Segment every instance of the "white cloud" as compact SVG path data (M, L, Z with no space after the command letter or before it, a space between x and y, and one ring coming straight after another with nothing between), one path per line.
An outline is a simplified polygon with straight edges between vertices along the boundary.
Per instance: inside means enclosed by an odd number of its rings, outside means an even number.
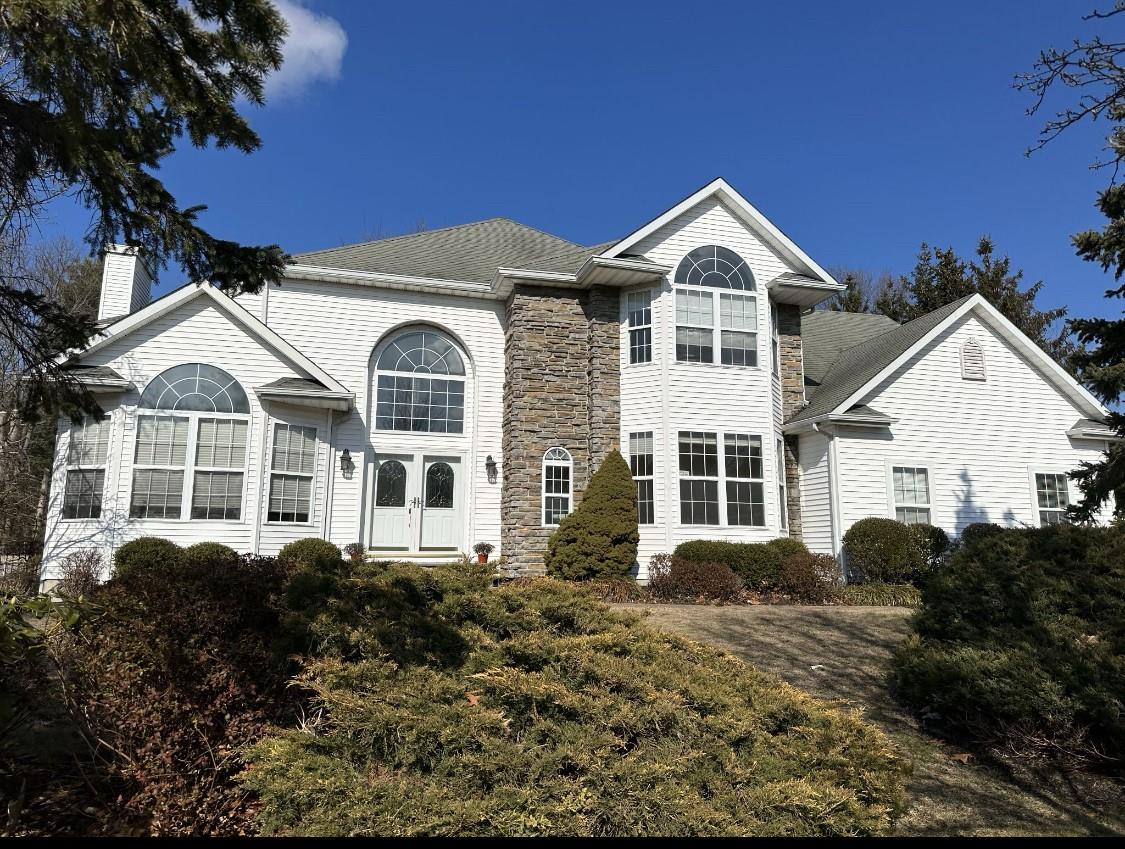
M347 36L339 22L330 16L318 14L303 5L303 0L272 0L289 27L283 47L283 65L266 80L266 99L280 99L297 97L315 83L323 81L334 81L340 77L342 61L347 45Z

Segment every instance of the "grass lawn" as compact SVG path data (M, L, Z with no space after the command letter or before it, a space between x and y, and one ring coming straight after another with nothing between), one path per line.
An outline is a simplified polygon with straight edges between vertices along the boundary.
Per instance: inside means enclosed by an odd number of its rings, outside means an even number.
M1064 778L1019 771L1001 763L961 762L962 751L932 737L900 710L886 690L885 674L893 648L907 635L910 610L902 608L848 607L648 605L636 604L619 607L649 610L648 624L724 648L764 671L771 672L815 696L863 707L868 718L888 733L913 771L906 783L910 806L896 833L908 835L1125 835L1125 813L1120 806L1120 788L1107 784L1101 791L1118 802L1100 810L1079 800Z

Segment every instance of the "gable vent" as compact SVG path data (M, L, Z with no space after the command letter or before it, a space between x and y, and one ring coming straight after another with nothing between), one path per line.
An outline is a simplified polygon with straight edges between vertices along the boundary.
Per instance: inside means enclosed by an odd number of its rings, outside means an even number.
M969 339L962 345L961 353L962 379L982 381L986 379L983 347L974 339Z

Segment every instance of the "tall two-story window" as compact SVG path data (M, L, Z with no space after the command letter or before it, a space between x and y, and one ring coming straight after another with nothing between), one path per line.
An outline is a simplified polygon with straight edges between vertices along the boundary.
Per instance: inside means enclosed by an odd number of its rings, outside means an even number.
M111 420L108 415L85 416L82 421L71 425L67 455L67 468L62 512L64 519L98 519L101 514Z
M250 408L247 396L236 380L224 371L210 365L194 363L173 367L152 380L141 395L138 407L130 517L140 519L167 519L236 520L241 518L246 464Z
M465 367L459 351L443 335L431 330L412 330L400 334L387 345L378 358L377 367L376 430L386 430L459 434L463 433L465 382Z
M649 289L628 293L626 297L627 317L629 332L629 348L631 364L652 362L652 294Z
M636 486L636 499L639 525L652 525L655 520L654 497L654 457L653 432L649 431L629 434L629 452L630 470Z
M718 351L718 363L739 366L756 366L758 362L757 343L757 307L756 286L753 275L745 261L734 252L720 246L710 245L694 249L681 261L674 275L676 307L676 360L683 362L714 363Z

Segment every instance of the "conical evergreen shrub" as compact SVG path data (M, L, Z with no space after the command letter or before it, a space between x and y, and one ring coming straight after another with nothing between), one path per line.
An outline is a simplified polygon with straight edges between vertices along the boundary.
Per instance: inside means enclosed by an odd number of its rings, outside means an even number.
M564 518L550 539L545 557L548 574L566 580L587 580L593 578L619 578L628 576L636 560L639 535L634 483L628 465L620 453L614 449L605 459L592 477L579 507Z

